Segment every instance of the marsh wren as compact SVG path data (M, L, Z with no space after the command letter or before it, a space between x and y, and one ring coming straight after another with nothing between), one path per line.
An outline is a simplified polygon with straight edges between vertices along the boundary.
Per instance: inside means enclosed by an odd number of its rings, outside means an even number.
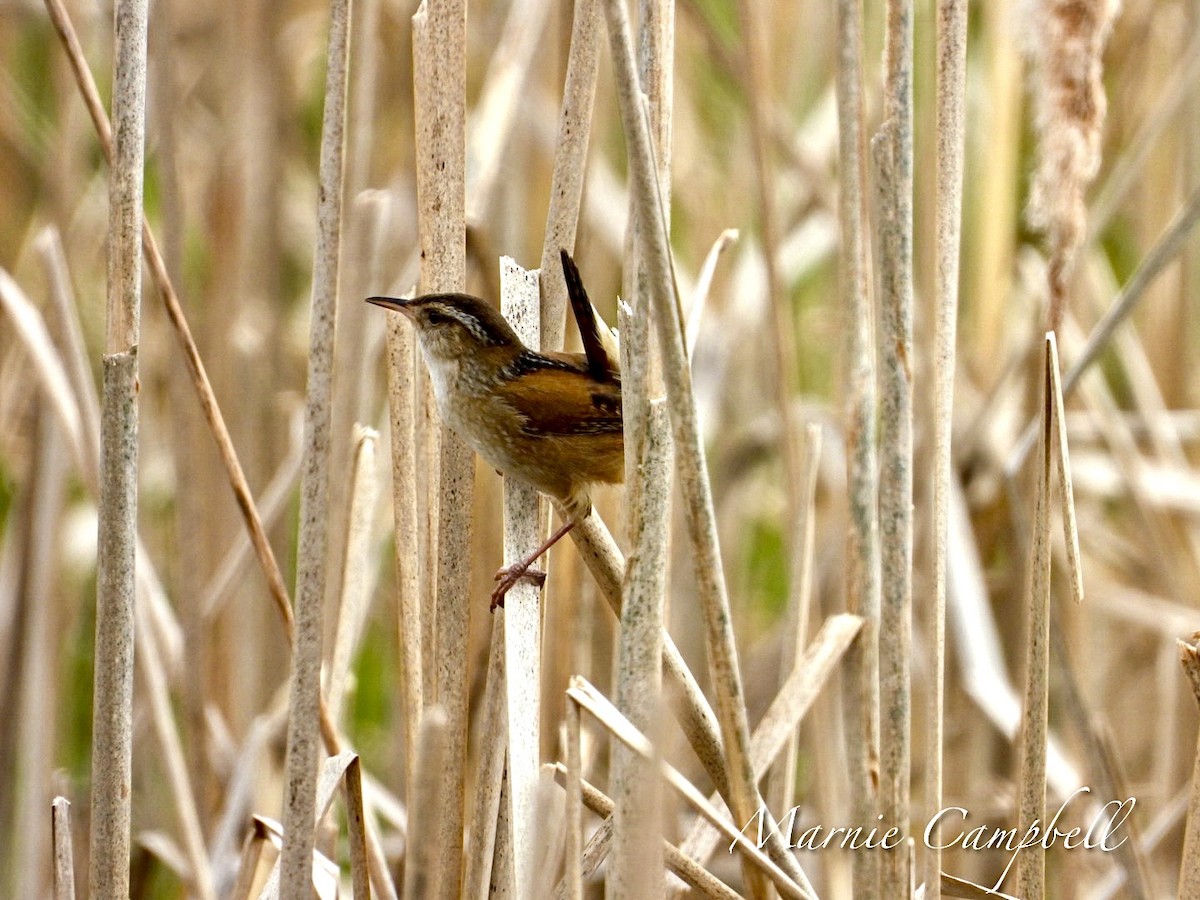
M596 483L620 483L624 476L620 372L603 322L598 322L572 258L564 250L560 252L569 297L585 350L582 354L531 350L525 346L501 314L483 299L460 293L428 294L407 300L371 296L367 302L403 313L415 326L442 420L458 433L481 457L501 473L524 481L561 504L565 524L531 556L497 573L498 585L492 595L492 609L501 604L508 589L531 570L533 563L591 511L590 489Z

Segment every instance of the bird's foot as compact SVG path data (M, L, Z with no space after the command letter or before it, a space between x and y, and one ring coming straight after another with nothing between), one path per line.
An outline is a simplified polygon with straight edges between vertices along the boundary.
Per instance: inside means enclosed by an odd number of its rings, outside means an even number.
M503 607L506 594L515 584L523 578L527 578L539 588L543 586L547 577L545 572L532 566L532 559L499 569L493 577L498 583L491 595L490 611L494 612L497 607Z

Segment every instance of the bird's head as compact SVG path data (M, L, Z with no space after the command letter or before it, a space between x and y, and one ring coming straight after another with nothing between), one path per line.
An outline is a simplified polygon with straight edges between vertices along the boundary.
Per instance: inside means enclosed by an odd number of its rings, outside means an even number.
M497 310L480 298L461 293L426 294L408 300L386 297L369 297L367 302L404 314L415 326L425 354L438 359L455 360L477 355L490 349L506 349L519 350L521 346L519 338Z

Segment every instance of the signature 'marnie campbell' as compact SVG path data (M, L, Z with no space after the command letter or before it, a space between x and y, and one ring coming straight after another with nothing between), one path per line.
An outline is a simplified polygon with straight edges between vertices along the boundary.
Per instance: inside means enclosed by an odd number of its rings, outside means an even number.
M1021 851L1040 845L1048 849L1060 843L1065 850L1083 849L1110 852L1121 846L1129 837L1120 835L1121 829L1136 805L1136 797L1109 801L1092 813L1090 822L1063 830L1058 826L1066 810L1079 796L1092 792L1087 786L1079 788L1064 800L1046 824L1036 818L1022 833L1019 828L1007 829L984 825L967 828L970 812L965 807L953 806L943 808L930 818L923 831L923 843L931 849L1000 850L1013 854L996 884L1001 884ZM878 823L868 828L861 826L828 827L818 824L806 828L794 838L800 807L792 807L777 825L765 808L759 810L741 830L742 835L754 826L757 845L760 849L766 842L768 829L774 827L785 838L787 848L815 851L835 848L854 851L898 848L907 840L907 834L898 826L884 827L881 815ZM951 833L956 822L959 830ZM736 841L728 848L733 852Z

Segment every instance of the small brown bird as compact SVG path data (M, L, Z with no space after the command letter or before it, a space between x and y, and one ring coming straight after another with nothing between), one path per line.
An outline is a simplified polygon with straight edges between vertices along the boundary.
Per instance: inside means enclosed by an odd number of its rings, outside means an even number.
M485 460L504 475L521 479L561 503L565 524L531 556L497 573L498 585L492 596L492 609L501 604L508 589L524 575L545 577L529 570L536 560L591 511L590 488L597 483L620 483L624 477L621 388L618 364L605 346L596 317L573 261L565 250L560 252L568 291L585 349L583 354L533 351L525 346L499 312L482 299L461 293L429 294L408 300L371 296L367 302L401 312L414 324L430 375L440 416Z

